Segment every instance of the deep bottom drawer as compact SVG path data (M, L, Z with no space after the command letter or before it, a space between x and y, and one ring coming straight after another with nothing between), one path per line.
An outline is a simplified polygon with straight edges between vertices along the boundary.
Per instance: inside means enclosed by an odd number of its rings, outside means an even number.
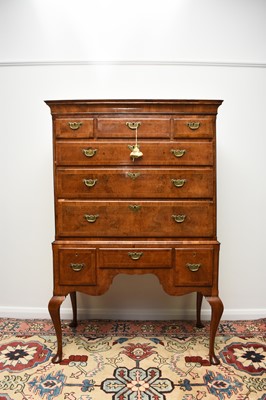
M211 286L213 282L213 272L214 252L212 248L206 249L195 248L191 249L183 248L185 249L180 248L175 250L175 269L174 282L175 286Z
M57 206L57 237L158 237L212 237L214 233L214 207L213 202L209 201L118 201L58 201Z
M103 248L99 249L98 258L98 268L104 268L123 269L127 268L132 269L138 269L171 268L172 266L172 248L160 249L138 248L119 248L113 249Z
M95 253L95 249L59 249L59 283L62 285L96 285L96 272Z

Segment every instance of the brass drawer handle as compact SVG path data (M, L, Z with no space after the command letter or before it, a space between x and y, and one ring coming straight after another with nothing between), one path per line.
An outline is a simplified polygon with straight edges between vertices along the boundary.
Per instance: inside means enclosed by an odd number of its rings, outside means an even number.
M183 156L185 156L183 155L187 152L186 151L185 149L171 149L171 153L176 157L179 158Z
M172 215L172 217L176 223L183 223L185 221L186 217L186 215Z
M76 130L80 128L82 126L82 122L69 122L69 126L72 130Z
M98 149L88 148L89 149L84 149L82 150L84 155L87 157L92 157L96 154Z
M139 260L140 258L143 254L143 252L128 252L129 257L133 260Z
M79 265L79 263L75 264L76 263L71 263L70 266L71 267L73 271L78 272L80 272L85 266L85 264L84 263L80 263Z
M171 180L174 186L178 188L183 187L186 181L186 179L173 179Z
M133 180L134 180L142 174L138 172L135 173L133 172L127 172L127 174L126 175Z
M191 272L197 272L201 266L201 264L193 264L187 263L186 266Z
M191 130L195 130L199 128L200 126L200 122L191 122L187 123L187 125Z
M141 206L139 205L133 204L135 205L130 205L128 206L130 210L134 212L138 212L141 208Z
M96 179L83 179L84 184L88 187L92 187L96 185L94 184L96 184L98 180Z
M99 216L98 214L94 215L91 215L85 214L84 217L85 218L87 222L92 223L96 222L96 221Z
M126 122L126 126L128 126L131 130L135 130L138 129L141 124L141 122Z

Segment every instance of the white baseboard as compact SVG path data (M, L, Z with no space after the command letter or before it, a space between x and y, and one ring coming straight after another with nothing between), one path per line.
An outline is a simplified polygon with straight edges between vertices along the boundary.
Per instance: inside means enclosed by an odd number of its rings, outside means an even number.
M120 309L78 309L78 319L103 319L126 320L195 320L195 309L178 310L170 309L160 309L156 310L152 309L130 309L126 310ZM0 307L0 318L36 319L49 319L50 317L47 308L19 307ZM266 309L225 309L222 318L224 320L246 320L264 318L266 317ZM61 319L72 319L72 312L70 307L61 307ZM210 320L210 309L202 308L202 320Z

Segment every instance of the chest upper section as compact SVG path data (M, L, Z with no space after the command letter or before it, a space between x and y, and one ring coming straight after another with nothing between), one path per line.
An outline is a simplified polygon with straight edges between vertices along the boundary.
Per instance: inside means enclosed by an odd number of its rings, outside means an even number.
M216 228L215 219L215 158L216 114L221 101L155 100L108 100L88 101L48 101L53 118L55 202L56 214L56 229L58 237L173 237L214 237Z

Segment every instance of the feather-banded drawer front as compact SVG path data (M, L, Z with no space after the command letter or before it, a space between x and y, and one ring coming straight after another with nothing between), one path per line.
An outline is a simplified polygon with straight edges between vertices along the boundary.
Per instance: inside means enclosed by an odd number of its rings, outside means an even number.
M215 128L215 116L205 116L207 117L199 116L186 116L182 117L174 118L174 138L211 138L214 136Z
M172 268L172 249L170 248L155 249L145 248L118 248L114 249L110 248L100 248L98 254L98 267L104 269L109 269L107 268L116 269L155 269L159 268L163 269Z
M55 120L55 134L57 138L74 138L79 139L92 138L94 129L93 128L93 118L83 118L77 117L79 118L72 117L74 118L59 118Z
M94 198L177 198L212 198L213 194L213 170L209 168L207 169L189 169L185 168L181 169L169 169L162 168L158 169L146 169L142 168L128 169L113 168L105 169L87 169L63 168L57 170L56 176L57 190L57 196L60 198L81 198L85 199Z
M130 138L135 139L136 129L137 126L137 132L138 138L169 138L171 130L171 122L170 118L146 118L135 116L130 116L126 118L97 118L96 123L96 136L99 138Z
M214 234L214 207L213 202L209 201L135 201L69 201L59 200L57 203L57 236L60 237L168 237L212 237Z
M59 281L61 285L96 285L96 264L95 249L81 249L78 248L74 249L59 249Z
M139 147L143 153L143 157L133 160L131 159L130 154L132 150L128 147L134 144L133 142L111 142L66 141L62 141L56 143L56 164L64 166L95 166L100 165L111 166L126 165L130 166L143 165L156 165L161 166L165 165L174 166L189 166L187 165L209 166L213 165L214 161L213 150L213 142L188 141L163 142L142 142Z
M175 250L175 273L174 278L176 286L211 286L213 282L213 275L214 253L213 248L206 249L196 248L190 249L184 248L180 248Z

